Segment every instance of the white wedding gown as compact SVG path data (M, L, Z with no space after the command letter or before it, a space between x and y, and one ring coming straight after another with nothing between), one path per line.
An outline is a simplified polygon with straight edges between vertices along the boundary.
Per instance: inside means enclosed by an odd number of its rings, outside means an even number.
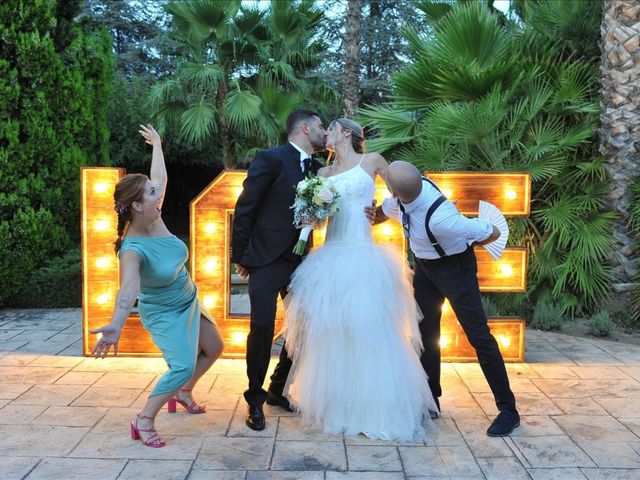
M426 438L424 424L430 421L428 410L438 411L418 357L422 347L413 292L400 251L373 243L370 224L364 212L364 207L371 204L376 186L368 173L359 165L330 178L340 194L338 212L329 219L325 244L310 253L293 274L286 300L285 332L287 349L294 361L284 392L306 424L320 424L326 432L354 435L362 433L372 438L397 441L420 441Z

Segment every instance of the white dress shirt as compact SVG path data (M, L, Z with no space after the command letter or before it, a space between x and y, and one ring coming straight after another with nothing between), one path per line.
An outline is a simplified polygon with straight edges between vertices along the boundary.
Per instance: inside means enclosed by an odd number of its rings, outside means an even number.
M432 232L440 246L447 256L464 252L473 242L485 240L490 236L493 230L492 224L488 221L476 218L468 218L461 214L452 202L446 200L433 212L429 225ZM434 248L427 235L425 224L426 215L429 208L442 194L428 181L422 180L422 192L414 201L403 206L410 219L410 247L416 257L426 259L436 259L441 258ZM382 211L388 217L401 222L402 214L398 206L396 197L386 198L382 204Z
M310 155L304 151L304 150L294 143L293 142L289 142L295 149L299 151L300 155L300 165L301 171L305 172L304 171L305 167L304 162L306 159L311 158L311 155Z

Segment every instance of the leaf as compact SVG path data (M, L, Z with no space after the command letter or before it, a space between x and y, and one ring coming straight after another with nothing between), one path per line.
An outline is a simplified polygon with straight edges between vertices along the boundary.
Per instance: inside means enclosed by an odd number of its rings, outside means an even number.
M201 102L188 108L181 116L181 133L188 142L199 144L209 138L217 129L216 115L217 111L213 104L205 102Z
M238 88L231 91L224 104L225 114L229 121L230 125L237 129L244 135L248 135L253 129L260 128L260 123L262 100L256 95L247 90L241 90Z

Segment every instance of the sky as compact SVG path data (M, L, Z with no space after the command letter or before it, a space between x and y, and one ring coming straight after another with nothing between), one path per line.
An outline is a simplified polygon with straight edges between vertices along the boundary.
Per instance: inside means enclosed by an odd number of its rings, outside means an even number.
M509 8L510 0L494 0L494 6L495 8L502 11L506 13ZM268 0L243 0L244 3L253 4L262 4L266 7L268 4ZM320 2L322 0L317 0Z

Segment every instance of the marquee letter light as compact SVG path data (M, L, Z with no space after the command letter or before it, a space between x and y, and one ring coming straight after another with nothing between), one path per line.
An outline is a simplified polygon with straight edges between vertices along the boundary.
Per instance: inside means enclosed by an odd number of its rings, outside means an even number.
M232 228L232 215L246 175L245 170L226 170L214 179L190 204L190 273L197 286L201 302L216 320L226 345L224 356L234 358L244 357L250 319L247 313L232 312L230 303L231 281L242 283L230 263L230 244ZM114 297L118 287L118 264L113 252L116 216L113 210L113 186L124 173L123 169L103 168L82 168L82 226L84 355L90 354L90 341L86 331L110 320ZM508 217L529 216L531 180L527 173L494 173L441 172L428 174L452 200L458 200L457 207L466 215L477 215L478 200L485 200L494 204ZM508 247L499 261L493 261L484 249L476 246L475 251L478 261L478 276L481 292L522 292L526 291L527 251L525 247ZM443 361L476 361L475 354L449 305L445 303L443 307L441 344ZM513 317L491 317L488 322L506 361L524 361L524 319ZM119 354L131 356L158 356L158 352L134 312L128 322L120 341ZM386 222L372 227L375 242L390 244L406 253L408 247L399 222ZM390 195L382 181L377 179L375 196L378 205ZM325 228L314 232L314 245L319 247L324 242ZM282 329L283 308L279 299L275 332Z

